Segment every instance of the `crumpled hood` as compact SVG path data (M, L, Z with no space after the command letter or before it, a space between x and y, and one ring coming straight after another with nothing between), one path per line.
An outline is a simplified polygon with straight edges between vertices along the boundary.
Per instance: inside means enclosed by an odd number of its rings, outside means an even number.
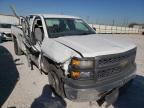
M121 38L116 36L103 36L99 34L94 34L90 35L76 36L74 36L61 37L54 39L54 40L58 42L79 52L85 57L95 57L95 56L111 54L120 53L127 51L136 47L137 46L132 43L128 42L122 38L125 38L123 37Z

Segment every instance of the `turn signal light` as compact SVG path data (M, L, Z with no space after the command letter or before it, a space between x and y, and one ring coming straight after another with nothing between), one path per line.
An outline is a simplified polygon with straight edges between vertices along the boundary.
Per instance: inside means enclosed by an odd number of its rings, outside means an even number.
M76 66L80 65L80 61L75 59L72 60L72 65L78 65Z
M80 72L78 71L72 71L70 75L71 75L72 78L79 78L80 76Z

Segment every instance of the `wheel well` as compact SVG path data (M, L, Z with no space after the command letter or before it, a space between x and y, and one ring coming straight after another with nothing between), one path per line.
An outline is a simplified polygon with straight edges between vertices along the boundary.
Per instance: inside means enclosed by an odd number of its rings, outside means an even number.
M62 70L63 72L63 76L64 74L64 70L61 68L59 63L57 63L54 61L45 56L43 56L45 60L46 59L48 62L50 66L51 64L54 65L58 70L58 68ZM43 64L46 65L48 64Z
M64 97L65 97L64 84L63 80L64 76L64 72L61 68L56 66L57 65L51 64L50 67L50 71L52 69L53 70L54 68L55 71L49 73L53 74L52 73L54 72L57 77L59 82L59 88L60 86L59 90L61 91L57 91L56 89L56 93L61 96ZM55 91L55 88L54 89Z
M56 69L55 73L57 76L60 82L59 84L61 84L58 86L62 86L59 88L63 91L59 92L55 92L64 97L65 97L64 88L62 87L64 87L62 82L62 78L63 78L65 74L64 75L64 70L59 66L61 65L57 63L45 56L41 56L47 61L48 61L49 64L46 64L47 62L44 63L45 66L48 66L49 65L48 69L48 73L46 72L47 73L43 72L47 75L50 75L48 74L52 72L49 71L53 68ZM54 90L55 90L55 89L54 88Z
M50 63L48 64L52 64L56 66L57 67L61 64L57 63L49 58L45 56L42 56Z

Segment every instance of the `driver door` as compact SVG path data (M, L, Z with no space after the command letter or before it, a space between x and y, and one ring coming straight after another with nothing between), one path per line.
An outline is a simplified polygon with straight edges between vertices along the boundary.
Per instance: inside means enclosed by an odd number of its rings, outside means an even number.
M21 17L20 21L21 21L22 28L23 34L22 38L24 38L22 40L26 47L30 48L32 44L32 43L31 39L32 41L31 36L30 26L29 22L28 17L24 18L26 17Z
M41 20L40 17L36 17L34 20L32 27L32 33L31 37L33 38L33 42L32 42L35 49L39 52L41 51L41 48L42 42L44 38L44 34L43 25Z

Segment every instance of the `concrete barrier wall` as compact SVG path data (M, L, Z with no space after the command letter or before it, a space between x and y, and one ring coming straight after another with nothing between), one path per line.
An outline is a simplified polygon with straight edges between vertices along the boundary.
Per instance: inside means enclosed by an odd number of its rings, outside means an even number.
M89 24L91 27L96 28L96 32L99 33L105 33L109 34L107 33L120 34L142 34L144 31L144 29L133 28L125 27L115 26L103 25L93 24Z
M13 16L9 15L4 15L0 14L0 24L8 24L19 25L19 19Z

